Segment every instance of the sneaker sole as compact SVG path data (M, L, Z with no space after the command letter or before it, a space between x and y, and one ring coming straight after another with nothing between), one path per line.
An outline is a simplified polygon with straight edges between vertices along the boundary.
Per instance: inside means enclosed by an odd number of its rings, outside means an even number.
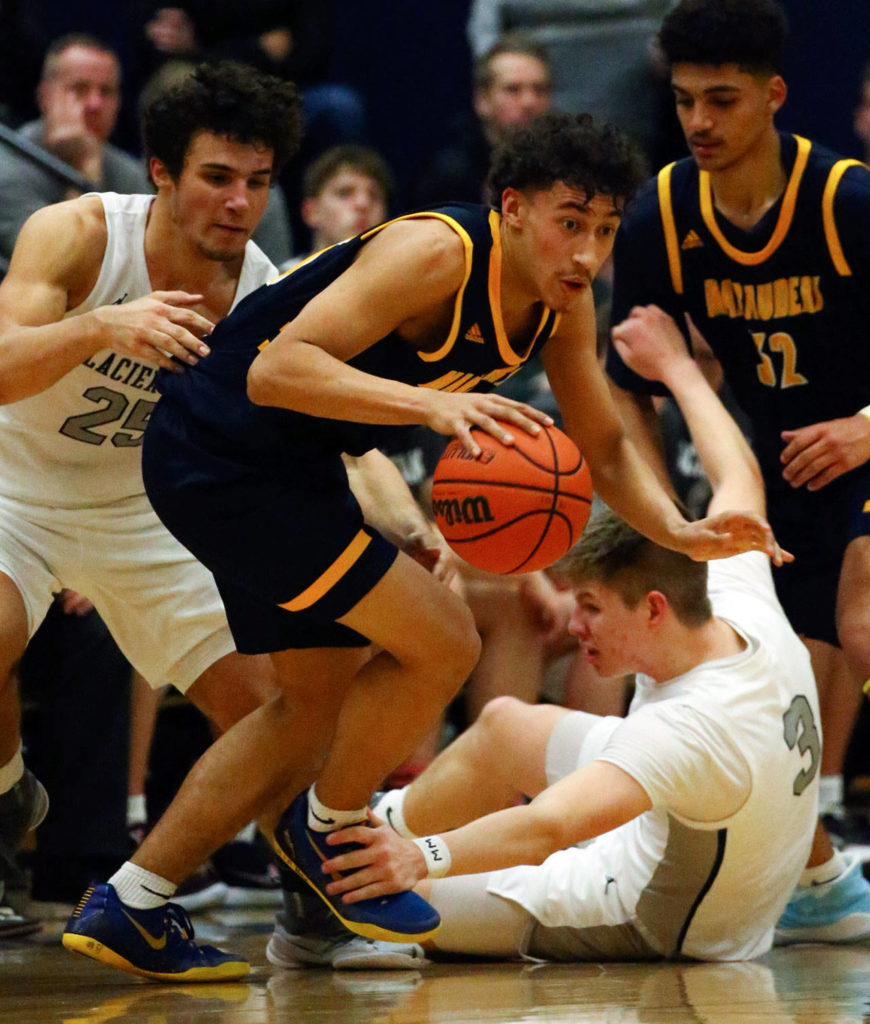
M195 982L226 981L237 980L246 976L250 971L250 965L242 962L225 963L214 967L195 967L181 972L161 972L151 971L138 967L97 940L86 936L67 932L62 935L62 944L66 949L120 970L153 979L172 982L177 981Z
M306 883L328 908L335 917L349 930L365 938L400 943L423 942L434 936L438 926L419 933L396 932L371 923L353 921L344 917L337 908L293 861L287 856L275 840L271 844L276 854L286 866L290 868L298 877Z

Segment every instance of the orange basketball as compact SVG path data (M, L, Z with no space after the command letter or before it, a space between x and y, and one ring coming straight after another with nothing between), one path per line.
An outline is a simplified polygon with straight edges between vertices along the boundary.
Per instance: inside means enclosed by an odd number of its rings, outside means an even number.
M500 574L524 573L547 567L561 557L577 541L589 518L593 490L588 466L574 442L558 428L550 426L535 436L510 426L515 444L505 446L489 434L474 428L475 439L483 451L474 459L455 438L447 446L434 472L432 498L435 520L450 547L471 565Z

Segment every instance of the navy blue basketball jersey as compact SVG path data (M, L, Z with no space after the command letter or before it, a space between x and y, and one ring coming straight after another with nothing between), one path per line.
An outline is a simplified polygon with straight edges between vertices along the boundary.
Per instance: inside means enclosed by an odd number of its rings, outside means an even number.
M780 135L787 184L782 197L749 232L739 229L715 211L709 175L689 158L667 166L644 188L625 218L616 239L613 323L621 321L633 306L657 303L684 326L684 313L689 313L722 365L737 402L751 419L756 449L766 475L780 473L781 431L853 414L870 403L870 169L857 161L842 159L798 136ZM631 391L656 390L625 367L611 346L606 368L616 382Z
M178 424L184 423L185 442L212 456L210 469L232 475L231 466L275 470L285 464L316 460L327 453L361 454L409 428L319 418L287 410L257 406L246 397L246 378L253 359L302 308L349 267L362 247L387 224L322 251L246 297L207 339L212 353L182 374L158 373L157 386L163 396L158 406L164 424L173 406ZM465 245L465 278L457 295L449 331L433 351L421 351L394 332L350 360L348 364L374 375L417 386L447 391L489 391L514 373L551 337L560 317L543 307L536 330L523 351L515 351L507 338L501 316L500 289L501 273L500 214L481 206L455 204L401 218L439 218L457 233Z

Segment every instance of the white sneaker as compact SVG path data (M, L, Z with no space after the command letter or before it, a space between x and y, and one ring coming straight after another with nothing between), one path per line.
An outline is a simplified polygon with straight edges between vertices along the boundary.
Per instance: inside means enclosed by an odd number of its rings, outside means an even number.
M334 970L416 970L428 964L421 946L415 943L397 943L367 939L350 933L345 937L323 937L315 934L295 935L287 931L279 920L266 948L266 957L273 965L286 969L294 969L302 967L330 967Z

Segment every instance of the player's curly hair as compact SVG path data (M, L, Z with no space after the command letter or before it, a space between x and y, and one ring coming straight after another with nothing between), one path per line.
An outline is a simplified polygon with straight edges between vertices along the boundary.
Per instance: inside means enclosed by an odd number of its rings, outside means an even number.
M579 586L586 580L596 580L615 590L627 607L634 609L650 591L656 590L664 594L679 621L689 627L701 625L712 617L712 609L707 592L707 563L694 561L688 555L665 548L639 533L607 508L595 514L585 528L579 541L553 568L574 586Z
M658 45L668 64L685 63L709 65L737 64L742 71L753 74L781 74L783 70L785 45L788 28L786 13L776 0L683 0L664 17L657 39Z
M545 113L526 126L513 132L493 154L488 184L491 205L499 209L504 189L509 188L525 191L547 190L560 181L585 193L588 199L599 193L613 197L620 209L644 181L647 171L640 151L627 135L614 125L598 122L590 114Z
M294 83L258 71L246 65L231 61L197 65L179 81L153 96L142 112L143 138L146 160L155 157L162 161L174 180L181 175L193 136L200 131L207 131L241 143L262 145L272 149L274 156L273 178L298 148L302 132L302 117L298 91Z

